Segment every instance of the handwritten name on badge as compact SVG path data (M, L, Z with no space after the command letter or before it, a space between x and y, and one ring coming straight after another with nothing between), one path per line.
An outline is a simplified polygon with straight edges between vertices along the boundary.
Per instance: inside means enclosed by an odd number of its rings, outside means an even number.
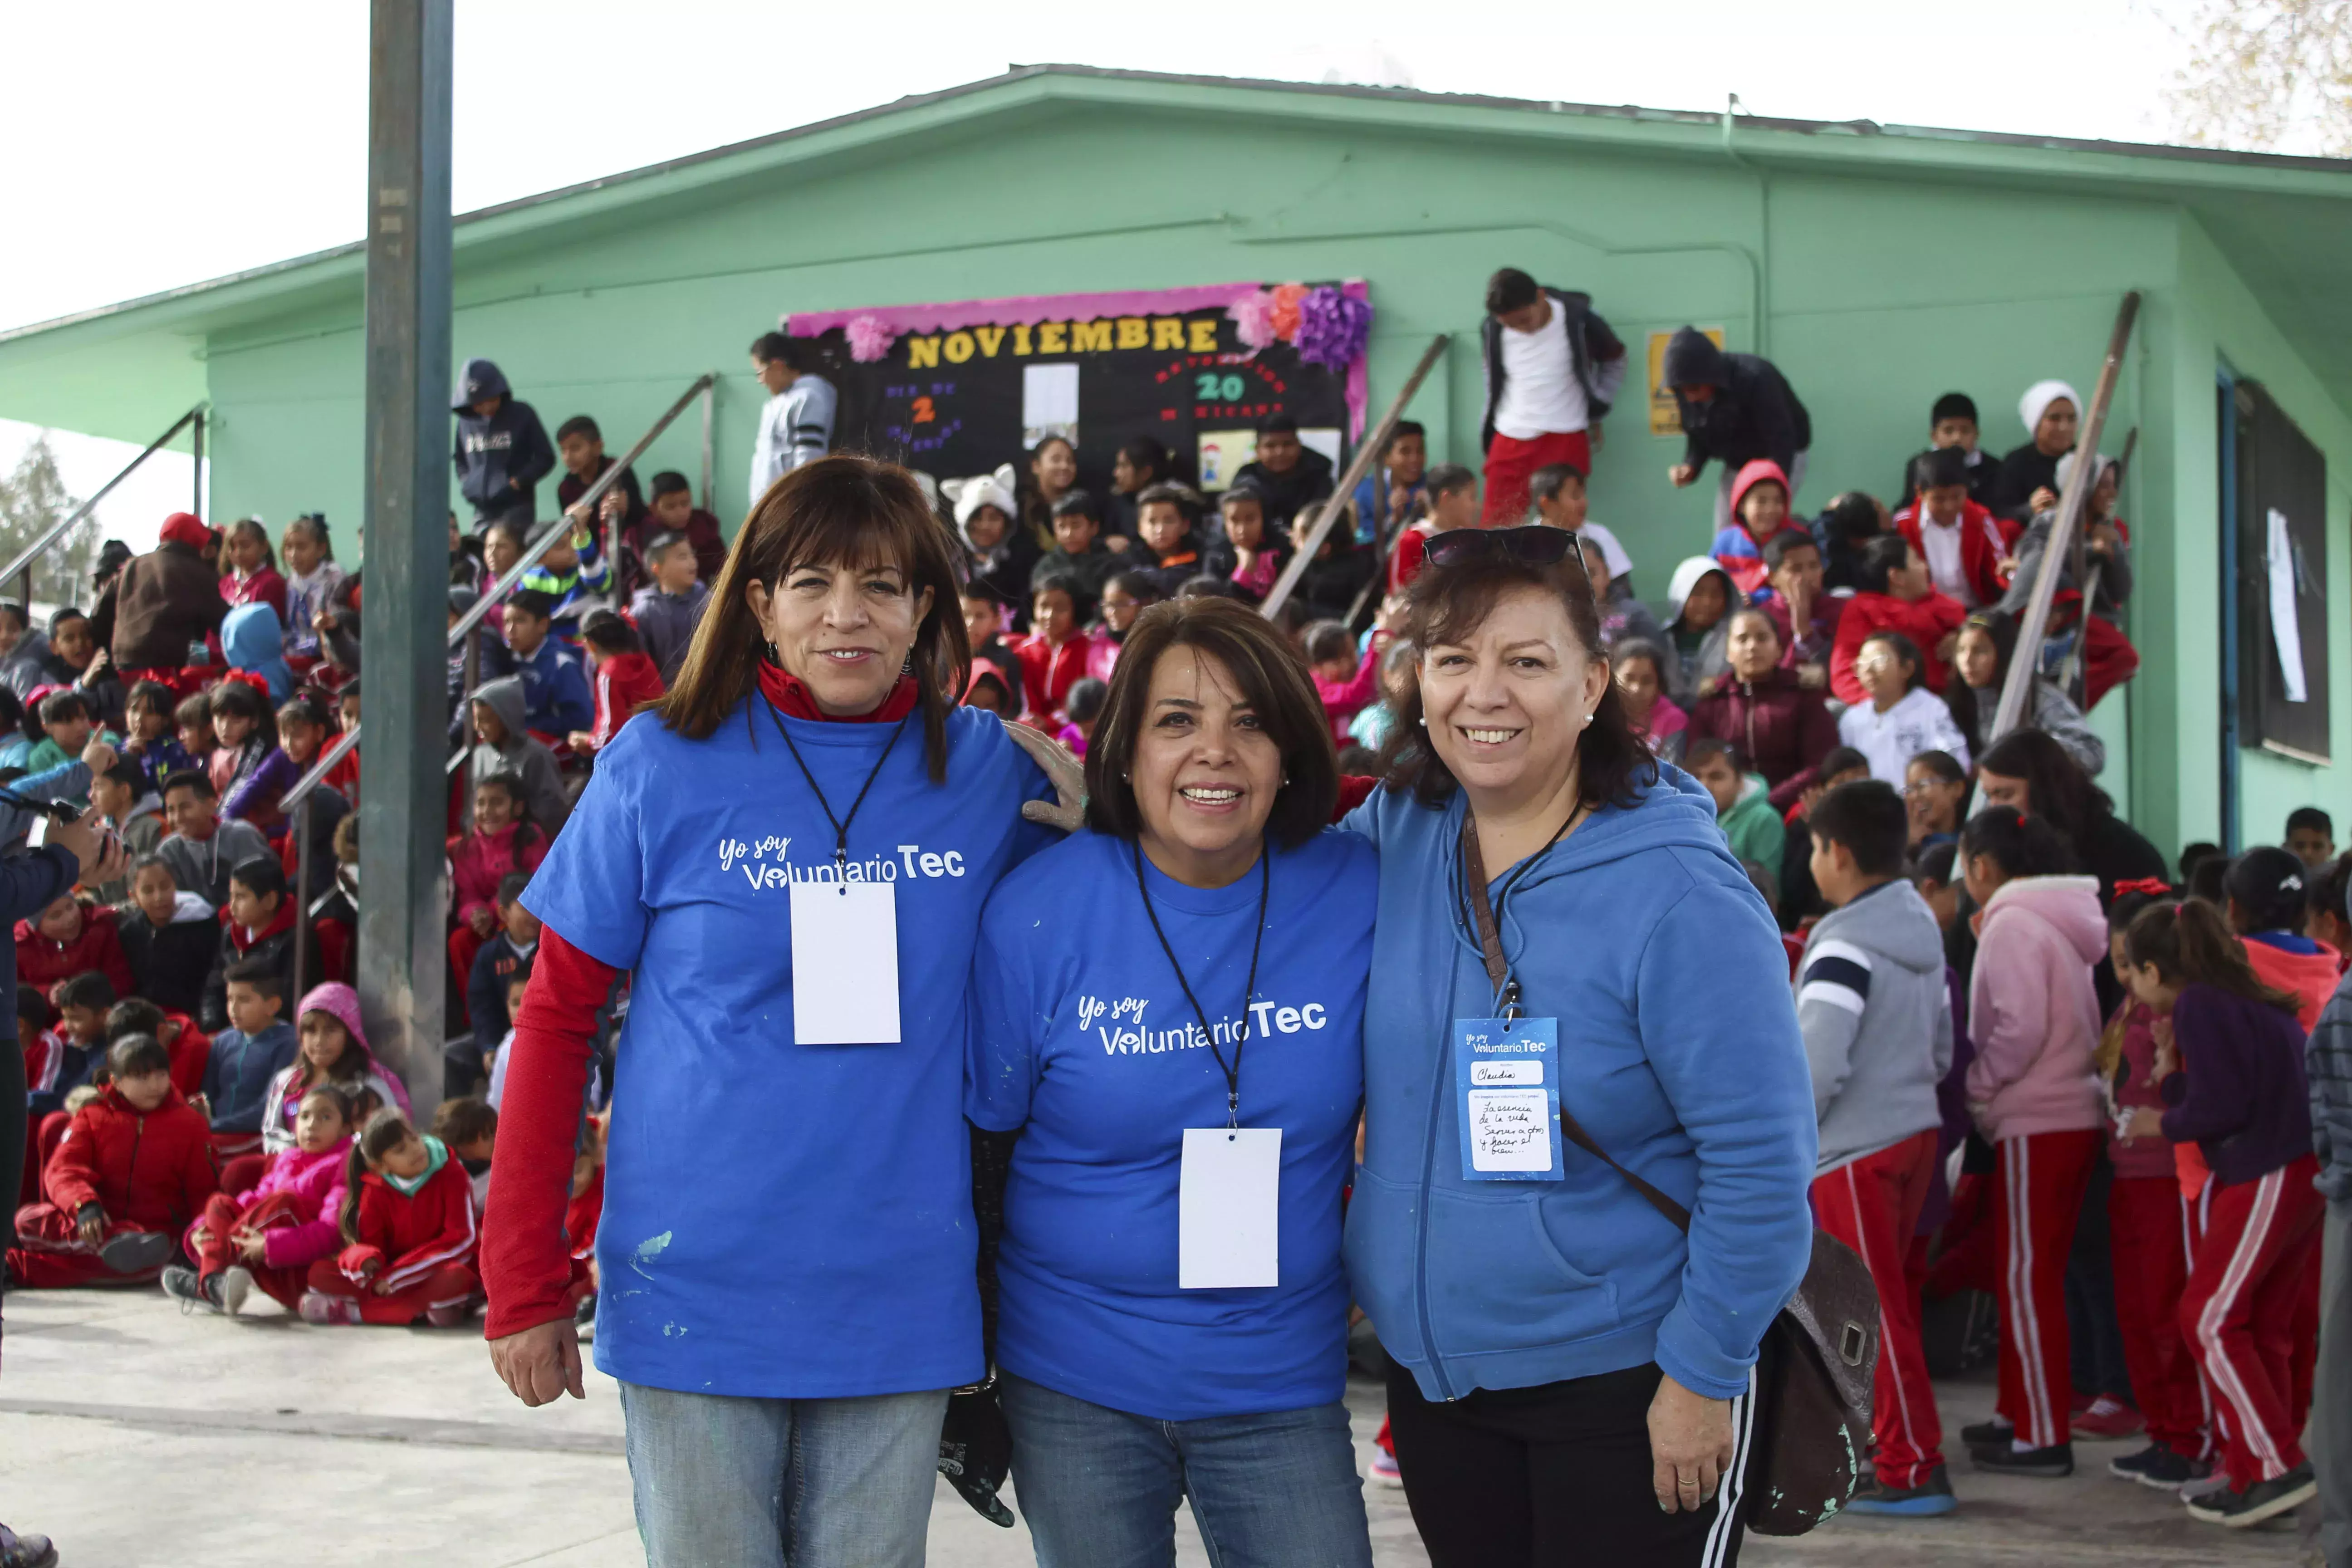
M838 865L828 856L804 865L791 862L786 857L793 841L790 837L771 835L753 839L729 837L718 845L719 866L721 875L740 874L753 891L787 889L795 884L846 882L883 883L964 877L969 869L962 851L929 852L918 843L895 846L895 854L877 855Z

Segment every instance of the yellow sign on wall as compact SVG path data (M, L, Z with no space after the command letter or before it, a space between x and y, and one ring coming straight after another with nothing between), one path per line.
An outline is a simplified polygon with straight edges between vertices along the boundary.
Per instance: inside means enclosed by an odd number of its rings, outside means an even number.
M1651 331L1647 336L1647 360L1649 399L1649 429L1653 436L1674 436L1682 434L1678 406L1671 391L1664 383L1664 363L1666 346L1674 334L1670 331ZM1698 328L1720 350L1725 344L1726 331L1721 325Z

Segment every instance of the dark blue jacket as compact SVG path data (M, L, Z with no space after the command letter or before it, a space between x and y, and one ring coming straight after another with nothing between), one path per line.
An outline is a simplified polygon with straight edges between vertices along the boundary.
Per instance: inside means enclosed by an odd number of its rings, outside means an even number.
M531 500L535 484L556 466L556 452L532 405L515 400L503 374L490 360L468 360L452 406L457 416L452 461L462 496L478 510L497 510ZM495 395L504 400L488 418L474 414L471 405Z
M294 1027L281 1020L251 1037L232 1027L215 1034L201 1086L211 1109L211 1125L216 1132L259 1132L268 1089L274 1078L295 1059L299 1043Z
M526 726L534 731L560 736L594 727L593 698L578 654L550 635L528 658L520 658L502 645L494 645L490 652L490 667L482 671L485 679L506 675L517 676L523 685Z

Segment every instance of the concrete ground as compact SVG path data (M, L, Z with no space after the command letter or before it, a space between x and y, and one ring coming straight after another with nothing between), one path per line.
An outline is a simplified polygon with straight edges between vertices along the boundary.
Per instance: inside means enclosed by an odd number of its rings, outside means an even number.
M593 1374L586 1400L529 1412L496 1382L477 1330L310 1329L266 1303L239 1321L185 1316L159 1292L85 1291L12 1293L0 1378L0 1520L58 1538L63 1568L333 1561L341 1568L459 1563L473 1568L617 1568L644 1562L633 1528L616 1389ZM2298 1558L2294 1532L2238 1534L2193 1523L2171 1499L2104 1475L2119 1445L2079 1445L2083 1472L2064 1482L1981 1478L1956 1464L1962 1510L1947 1520L1900 1523L1847 1518L1793 1542L1750 1539L1743 1560L1777 1568L1891 1563L1917 1568L2008 1563L2044 1565L2286 1563ZM980 1520L942 1483L931 1526L931 1562L958 1568L1014 1568L1033 1562L1024 1529L1001 1530ZM1368 1489L1376 1560L1384 1568L1427 1564L1400 1491ZM1948 1430L1989 1412L1990 1388L1958 1384L1940 1390ZM1360 1381L1349 1391L1360 1458L1368 1465L1381 1401L1376 1386ZM1187 1516L1179 1521L1179 1561L1191 1568L1206 1561Z

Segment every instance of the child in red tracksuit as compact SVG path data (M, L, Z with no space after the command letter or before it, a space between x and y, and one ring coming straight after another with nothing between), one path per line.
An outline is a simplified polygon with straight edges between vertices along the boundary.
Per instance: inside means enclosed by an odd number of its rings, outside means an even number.
M120 938L114 911L81 900L70 892L60 896L33 920L17 921L15 931L17 983L36 986L53 1000L56 986L75 975L93 971L105 974L118 997L131 994L137 987Z
M290 1310L297 1308L311 1265L336 1253L341 1244L337 1223L344 1196L353 1105L343 1090L320 1084L303 1096L297 1120L294 1146L272 1155L257 1185L245 1193L214 1194L185 1237L184 1249L197 1265L173 1264L163 1270L162 1283L166 1294L211 1310L237 1314L256 1287Z
M169 1053L152 1036L133 1035L116 1041L107 1055L111 1082L98 1100L77 1111L43 1172L44 1202L26 1206L16 1216L20 1244L7 1253L8 1271L18 1285L41 1289L151 1281L175 1250L183 1229L214 1194L218 1184L207 1122L173 1087Z
M1963 1438L1979 1469L2042 1477L2071 1475L2069 1342L2063 1274L2084 1195L2103 1141L2103 1113L2092 1061L2102 1028L2091 969L2108 949L2095 878L2063 874L2072 861L2066 843L2046 821L1997 805L1972 816L1960 836L1958 856L1968 890L1980 906L1969 1014L1975 1055L1966 1079L1969 1110L1979 1129L1995 1147L1995 1234L2000 1266L1996 1294L2000 1316L1997 1419L1963 1429Z
M2211 1452L2210 1397L2174 1312L2187 1282L2193 1217L2181 1193L2173 1146L2141 1111L2160 1117L2164 1103L2155 1071L2157 1011L2128 994L2110 1017L2095 1060L2110 1121L2107 1149L2114 1174L2108 1199L2111 1265L2126 1372L2150 1440L2147 1448L2109 1461L2110 1474L2160 1489L2173 1489L2210 1474ZM2126 933L2134 918L2158 900L2156 892L2120 891L2109 910L2110 955L2118 975L2129 966Z
M369 1120L352 1146L346 1166L346 1194L340 1211L341 1254L314 1262L298 1309L305 1321L319 1324L410 1324L421 1318L440 1328L462 1323L480 1294L475 1263L478 1237L470 1180L439 1139L420 1135L401 1111L386 1107Z
M2194 900L2157 905L2137 915L2126 933L2130 969L2122 977L2136 997L2170 1019L2155 1025L2155 1071L2168 1109L2159 1117L2136 1110L2134 1124L2155 1120L2165 1138L2199 1143L2210 1171L2205 1223L2179 1305L2179 1323L2216 1399L2228 1486L2187 1499L2192 1517L2234 1528L2249 1528L2297 1507L2315 1495L2314 1471L2299 1443L2313 1393L2322 1199L2313 1184L2317 1172L2296 997L2262 982L2218 911Z
M473 829L449 844L456 917L447 946L453 972L463 984L481 946L498 932L500 925L499 890L501 881L512 872L533 873L548 852L548 835L531 821L520 781L509 773L493 773L475 781Z

